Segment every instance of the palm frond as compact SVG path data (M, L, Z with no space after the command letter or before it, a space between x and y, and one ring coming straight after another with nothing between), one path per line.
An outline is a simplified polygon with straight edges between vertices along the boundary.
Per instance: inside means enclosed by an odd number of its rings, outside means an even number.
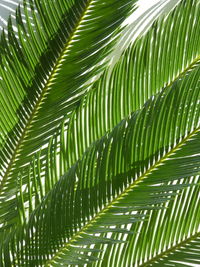
M0 64L0 99L1 103L0 130L0 160L1 166L0 203L0 263L1 267L18 266L71 266L75 265L100 266L175 266L198 263L199 259L196 251L199 247L199 228L200 122L200 79L200 28L198 27L200 15L200 0L183 0L167 15L156 20L145 34L129 46L114 65L110 60L122 32L122 23L134 8L135 1L66 0L50 1L24 0L23 5L18 8L15 20L10 18L8 24L8 32L3 31L0 46L1 51Z
M89 85L84 84L102 70L105 64L99 64L105 57L115 43L120 31L119 26L129 13L135 1L124 0L120 1L110 0L105 3L101 1L64 1L60 0L55 2L49 1L24 1L23 11L26 17L26 21L24 25L21 15L21 7L17 10L16 18L18 31L15 33L10 19L8 35L2 33L2 51L0 75L2 79L0 83L2 87L1 94L1 130L3 138L1 142L1 181L0 190L3 201L7 200L17 191L16 182L18 174L21 170L22 184L29 183L23 174L22 167L28 166L35 152L47 144L58 128L64 117L67 121L73 110L77 108L82 97L89 89ZM7 224L5 220L6 214L1 213L2 220ZM11 205L17 206L15 198ZM13 220L17 219L13 212ZM109 17L105 21L104 16ZM28 2L31 9L27 6Z
M112 234L112 226L116 227L114 231L120 232L122 236L127 234L128 229L116 230L124 225L136 223L146 218L145 211L164 207L164 203L176 195L176 191L191 184L186 181L177 185L175 181L200 174L199 150L200 140L198 97L199 99L199 79L200 67L196 68L172 86L167 88L147 102L141 110L136 112L116 126L112 132L93 144L78 162L57 182L53 188L43 199L41 203L31 214L29 222L24 224L21 231L14 236L14 243L18 243L19 250L14 251L18 264L23 264L24 261L30 265L42 266L47 260L47 266L60 266L61 261L65 264L82 264L93 258L89 255L84 253L84 247L88 245L105 243L112 244L120 241L116 238L112 239L104 236L109 230ZM22 250L22 241L26 244L26 249ZM182 111L187 105L189 112ZM84 256L76 256L83 252ZM96 236L99 230L100 237ZM159 123L160 129L156 128ZM23 210L21 214L23 221ZM194 90L189 90L190 86Z
M69 125L63 124L60 136L52 140L48 148L43 151L42 160L35 159L33 163L36 172L30 169L30 174L33 178L43 176L46 180L46 193L54 183L53 181L57 181L60 175L67 171L83 154L86 149L96 140L102 136L116 125L121 119L130 114L132 110L137 110L146 101L148 97L155 94L161 90L164 85L169 86L174 83L195 67L199 61L198 51L199 47L198 28L196 22L199 17L199 3L191 1L191 4L183 2L177 6L175 10L166 18L154 23L147 35L140 39L126 51L119 62L110 73L110 69L105 71L98 81L94 85L92 89L83 100L70 118ZM179 45L186 36L189 36L182 50L178 49ZM178 54L180 61L177 66L173 60L174 54ZM177 31L184 32L186 35L180 35L180 41L177 37ZM188 22L186 30L186 24L179 24L181 20L187 20ZM166 59L174 64L174 68L170 65L166 64ZM159 64L155 65L155 59L160 57ZM197 36L196 43L189 41ZM163 79L157 80L156 72ZM174 25L173 29L169 32L170 24ZM56 168L56 163L59 159L59 168ZM162 40L168 39L167 45ZM180 20L178 24L175 18ZM38 198L42 198L43 192ZM40 160L40 167L37 167ZM187 8L192 5L192 9ZM174 53L169 53L174 49ZM191 53L186 53L186 51L191 51ZM188 15L191 19L188 21ZM52 154L48 151L54 151ZM188 14L192 13L192 17ZM65 130L68 133L64 134ZM122 107L117 109L115 107Z
M69 152L66 151L67 160L67 164L66 168L68 168L79 159L85 151L96 139L100 138L107 132L113 129L113 127L132 112L142 107L145 102L152 96L161 91L164 87L172 85L189 71L193 69L200 61L200 30L198 21L200 17L200 6L198 1L183 1L165 18L155 21L153 25L145 36L139 39L125 51L121 59L112 70L106 70L98 81L93 86L93 90L90 91L77 109L73 116L70 118L69 127L67 131L67 138L65 142Z
M127 50L111 72L110 68L106 70L81 102L70 118L69 122L63 124L60 131L61 135L56 139L52 139L48 148L44 149L39 153L40 157L33 161L33 169L36 169L37 177L45 177L46 181L46 187L43 191L47 192L54 183L64 173L80 158L88 147L96 140L112 129L122 119L127 116L133 111L141 107L149 97L162 90L165 85L169 86L178 80L188 71L192 70L199 63L199 30L198 23L200 7L198 2L191 1L191 3L182 2L176 8L167 18L162 18L157 23L156 21L145 37L139 39ZM179 46L187 35L188 37L182 48L180 51ZM179 62L173 62L174 54L178 54ZM180 25L181 20L188 21L187 25L183 23ZM183 33L177 39L177 32ZM59 168L56 167L56 161L59 161ZM192 38L197 42L189 42ZM155 58L159 59L155 65ZM166 65L167 60L172 63ZM167 46L164 40L168 39ZM29 169L29 174L34 176ZM174 25L170 31L170 25ZM115 107L122 107L117 109ZM51 153L48 151L55 151Z

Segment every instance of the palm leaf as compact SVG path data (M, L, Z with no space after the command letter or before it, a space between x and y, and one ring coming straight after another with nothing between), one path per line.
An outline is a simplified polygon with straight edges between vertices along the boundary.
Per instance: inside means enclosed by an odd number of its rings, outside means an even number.
M195 67L199 60L198 53L199 45L199 29L195 23L199 17L199 3L193 2L182 3L166 18L154 23L147 35L137 41L126 51L121 59L112 71L106 70L87 95L81 102L70 118L69 125L63 124L60 136L56 139L51 140L49 147L41 152L41 156L40 167L36 168L38 173L37 176L40 177L42 172L46 180L46 190L47 192L57 178L69 169L82 155L92 142L104 135L108 131L114 127L123 117L129 115L131 111L140 108L142 104L152 95L161 90L164 85L168 84L172 84L181 77L188 71ZM178 49L179 45L186 36L190 36L184 44L183 49ZM174 55L178 53L179 63L173 61ZM185 23L180 25L182 18L188 21L187 28ZM160 57L161 59L156 66L154 63L154 59ZM179 39L176 38L178 30L183 32ZM174 63L174 67L166 63L167 60ZM32 164L38 167L38 159ZM168 46L163 42L168 37ZM171 23L175 25L169 33ZM163 78L158 80L154 73ZM56 168L56 163L59 159L59 168ZM195 39L197 42L190 42L189 39ZM116 106L122 106L122 108L116 110ZM64 130L68 133L63 135ZM172 51L174 48L174 53L168 53ZM165 50L165 54L160 52ZM54 153L49 153L52 149ZM187 54L185 51L191 51ZM58 156L54 155L58 152ZM189 9L190 5L193 8Z
M111 49L114 44L119 33L119 26L132 9L134 1L108 1L104 4L99 1L55 1L33 1L29 0L30 10L27 6L27 1L24 1L23 11L26 17L26 21L24 25L21 15L21 7L17 12L16 17L18 33L15 33L10 19L8 37L3 32L2 39L1 75L3 79L1 83L2 88L1 92L2 100L1 130L3 137L1 144L1 173L2 177L0 189L1 193L1 198L5 201L11 197L17 191L16 180L20 170L22 177L22 184L27 184L27 179L21 169L28 165L36 151L47 144L64 118L69 119L71 113L79 104L80 99L89 89L89 85L84 84L102 70L105 64L99 64ZM6 225L16 221L16 214L14 214L11 222L5 222L6 215L3 210L1 216ZM18 206L15 198L10 205ZM105 21L103 14L109 17ZM115 10L120 10L116 14Z
M181 184L173 184L177 180L199 174L199 145L200 139L198 98L199 94L199 74L200 70L198 66L184 77L172 86L167 88L147 102L140 111L133 113L131 117L124 120L109 134L93 144L80 160L60 179L33 212L27 225L25 223L22 228L14 237L14 243L20 243L17 247L21 248L13 253L17 255L17 263L22 265L26 262L30 265L42 266L47 260L47 266L60 266L61 262L65 264L82 264L92 260L92 256L84 252L84 247L93 244L111 244L121 241L115 238L109 238L104 236L109 230L112 234L112 227L118 228L124 225L137 223L146 218L145 210L156 210L159 206L163 207L164 203L170 200L177 191L190 184L187 180ZM186 105L191 112L182 114L181 120L177 119L180 112ZM157 126L162 117L166 119L158 131ZM150 147L149 143L155 135L154 145ZM123 234L123 230L114 230L126 236L128 229ZM25 251L21 245L21 242L26 242ZM99 228L101 236L96 236ZM189 91L190 86L195 89ZM84 255L79 255L82 251Z
M24 1L24 7L18 9L16 17L18 33L14 32L10 18L8 36L3 32L1 44L1 101L2 107L1 126L1 159L2 169L1 200L5 202L0 205L1 230L0 261L1 266L44 266L81 265L86 264L94 266L138 266L160 264L174 264L173 256L180 265L180 256L187 262L198 262L198 257L191 250L198 247L198 224L199 160L199 70L199 1L183 1L167 16L156 21L144 37L138 39L125 51L117 64L106 69L109 57L104 61L116 43L121 30L120 24L132 9L133 1L67 1L31 1ZM172 224L171 217L176 222L177 228ZM25 15L26 23L22 19L22 11ZM188 247L187 256L183 246ZM191 241L197 239L197 246ZM115 12L114 6L120 12ZM187 212L183 213L185 207Z
M79 159L90 144L99 138L133 110L139 108L142 103L150 96L161 90L165 84L172 84L182 77L188 71L192 70L199 61L198 52L199 47L198 28L196 22L199 17L199 3L190 2L192 3L182 3L166 18L154 23L147 35L142 38L137 40L135 44L128 49L110 74L110 69L106 71L95 84L92 89L87 95L71 118L68 127L65 124L58 139L52 140L48 148L44 151L43 158L47 159L42 161L38 165L38 159L33 163L33 167L29 175L35 177L39 177L42 172L46 180L46 193L58 178L61 175ZM178 58L180 58L179 64L173 66L166 64L162 64L167 60L171 62L175 54L179 54ZM154 57L162 56L157 69L154 69ZM178 46L186 36L190 36L181 51ZM188 20L189 15L190 19L187 25L176 23L177 17L180 21L184 19ZM176 38L176 33L180 30L186 35L180 35L180 40ZM161 40L169 37L168 46ZM162 69L158 76L163 78L159 80L154 74ZM169 34L169 29L171 24L175 25ZM188 41L197 37L196 43ZM116 106L122 106L126 109L116 109ZM56 168L56 163L59 159L59 168ZM67 130L67 135L63 134L65 127ZM175 49L174 53L168 53L173 49ZM141 102L141 96L146 97ZM192 53L185 53L186 49ZM146 77L151 80L146 82ZM141 103L134 100L140 99ZM51 156L49 151L54 151ZM33 174L35 169L38 174ZM43 192L38 198L42 198ZM125 104L121 105L122 99ZM192 5L192 9L187 8ZM160 53L165 49L165 53ZM108 83L106 78L110 78ZM59 152L58 156L54 155ZM188 14L192 13L192 17ZM150 40L153 40L152 45ZM144 63L149 61L149 64ZM128 75L126 70L129 70ZM177 42L176 46L173 44ZM149 75L145 74L149 72Z
M199 2L189 1L187 3L184 1L175 8L167 18L163 18L155 22L146 35L138 40L126 50L120 60L114 67L111 73L110 69L105 71L102 76L93 86L93 90L90 91L70 119L68 132L63 145L63 150L66 145L68 149L63 157L68 159L63 165L67 164L66 169L67 169L78 160L89 146L97 139L102 137L105 133L110 131L118 123L125 117L131 114L131 112L141 108L144 103L153 95L161 91L163 87L170 85L179 79L188 71L193 69L199 61L200 33L198 25L198 21L200 13L200 7ZM175 54L178 59L177 62L173 60ZM181 23L182 19L185 23ZM170 28L173 24L173 29ZM194 42L189 41L194 39Z

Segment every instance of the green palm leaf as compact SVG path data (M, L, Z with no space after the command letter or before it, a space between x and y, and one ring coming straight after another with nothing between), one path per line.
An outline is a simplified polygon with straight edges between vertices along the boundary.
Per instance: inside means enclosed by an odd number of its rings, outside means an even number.
M50 145L46 151L43 150L43 157L47 159L48 165L44 159L41 162L41 166L38 171L38 177L41 169L46 169L44 177L50 177L51 181L56 180L61 175L79 159L90 144L110 130L125 116L129 115L131 111L140 107L147 99L150 96L161 90L164 85L170 80L170 84L177 80L188 70L192 69L198 61L199 45L198 32L199 28L195 22L199 17L199 4L197 3L192 5L192 9L186 8L184 2L172 12L167 19L163 19L159 22L154 24L153 26L144 38L140 39L131 47L126 52L110 74L110 69L103 74L80 104L78 108L74 112L69 122L69 126L63 125L62 133L67 127L67 135L60 137ZM179 43L177 43L174 53L179 54L180 61L178 65L173 68L169 65L165 64L166 60L172 60L174 56L169 51L174 48L174 43L176 39L176 33L180 28L179 23L175 23L174 18L178 17L181 22L181 13L187 21L190 11L194 14L191 16L185 32L185 37L189 35L191 39L197 36L196 43L189 42L189 38L182 50L179 49ZM157 64L154 70L154 57L158 57L162 55L158 69L163 71L157 75L163 79L158 80L154 74L157 72ZM169 27L173 22L175 25L174 30L170 32L170 37L167 46L159 40L166 39L169 35ZM59 159L60 163L60 168L55 169L56 164L52 163ZM49 152L52 148L55 152L51 158L49 158ZM181 39L177 41L181 43L184 38L184 36L180 35ZM147 72L151 73L148 76L150 80L146 82ZM116 106L121 106L125 108L116 110ZM149 41L156 37L152 45ZM59 157L55 157L55 153L60 153ZM186 49L192 53L185 54ZM140 98L141 104L136 100ZM160 54L165 49L166 53ZM185 24L181 27L185 30ZM130 71L127 75L126 69ZM150 62L147 66L145 62ZM54 170L49 173L49 169ZM104 102L100 101L105 98ZM124 104L122 105L122 98Z
M200 86L199 82L200 66L199 50L200 46L199 18L200 1L181 1L167 16L158 18L144 35L133 42L128 41L128 47L113 65L111 58L120 45L119 38L123 33L126 38L127 31L123 31L122 22L132 12L135 1L66 0L50 1L25 0L22 7L17 8L16 21L9 18L8 33L4 31L1 36L0 81L1 122L0 159L1 166L0 203L0 263L1 267L16 266L143 266L175 266L199 263L199 229L200 119Z
M61 261L65 264L84 264L92 257L86 255L78 257L77 253L84 252L84 246L93 244L114 243L119 240L115 238L108 238L104 236L109 230L112 234L112 225L116 228L129 223L133 224L146 218L144 211L157 209L161 205L172 198L175 192L189 184L186 180L182 185L172 184L177 180L199 174L199 151L200 133L198 116L199 112L198 98L199 94L199 67L196 68L173 86L167 88L157 96L147 102L142 110L133 114L130 118L124 120L113 130L111 134L104 137L92 146L76 164L60 179L31 215L28 224L24 224L22 231L14 237L16 243L25 242L26 251L18 250L18 264L23 264L23 260L30 265L40 266L50 257L54 256L47 265L59 266ZM187 105L190 111L181 116L182 120L177 119L179 112ZM163 116L166 123L161 124L159 131L156 126ZM154 135L156 136L154 146L150 149L149 143ZM123 235L127 235L127 231L121 230L116 230ZM99 228L101 236L95 236ZM191 85L194 90L188 90ZM143 134L148 131L148 137ZM176 109L171 109L176 104Z
M90 86L84 84L102 70L105 64L99 64L111 49L114 44L119 33L118 27L132 9L134 1L108 1L104 4L99 1L60 1L55 2L29 1L31 11L27 6L27 1L24 2L23 11L26 17L26 25L22 22L20 7L16 16L18 30L17 35L13 31L11 20L9 26L8 41L7 43L5 34L2 35L3 53L1 60L2 66L0 72L3 78L2 83L2 115L1 130L3 137L0 162L2 166L1 171L2 178L0 188L1 198L5 200L10 198L16 190L16 179L20 170L22 177L22 184L28 184L21 167L26 168L36 151L49 142L50 138L54 135L61 122L64 118L69 119L71 113L79 104L80 98L89 91ZM14 199L10 205L18 205ZM105 20L102 14L107 15L109 20ZM13 212L13 221L16 216ZM115 10L120 10L116 14Z
M164 86L173 84L177 80L181 78L187 71L192 70L199 61L200 35L198 24L200 9L199 3L193 3L192 8L189 8L191 3L182 2L168 17L155 22L146 35L138 40L126 50L120 60L112 70L106 70L97 82L93 85L93 89L87 95L71 118L67 135L67 138L63 141L69 149L63 157L68 160L62 163L67 169L79 159L92 142L101 137L110 130L125 117L129 115L133 111L141 108L148 98L162 90ZM187 28L185 24L181 24L181 20L187 21ZM180 61L173 61L175 54ZM177 38L177 32L180 32L180 38ZM189 42L194 39L197 42ZM170 30L171 25L175 26ZM188 39L183 42L186 38L186 35ZM182 44L182 49L179 48ZM63 150L65 146L63 143Z

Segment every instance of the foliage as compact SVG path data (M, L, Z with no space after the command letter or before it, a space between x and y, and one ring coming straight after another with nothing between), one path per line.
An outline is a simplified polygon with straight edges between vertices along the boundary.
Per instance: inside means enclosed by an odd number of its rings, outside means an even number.
M123 39L128 26L123 22L135 10L137 1L125 0L59 0L55 1L41 0L24 0L23 5L18 7L15 19L9 18L8 31L2 31L0 45L0 101L1 105L0 128L0 161L1 165L0 198L0 266L83 266L185 266L199 263L200 234L199 230L200 214L199 206L200 142L200 26L200 0L182 0L169 12L155 20L146 33L127 45L121 55L112 62L112 58Z

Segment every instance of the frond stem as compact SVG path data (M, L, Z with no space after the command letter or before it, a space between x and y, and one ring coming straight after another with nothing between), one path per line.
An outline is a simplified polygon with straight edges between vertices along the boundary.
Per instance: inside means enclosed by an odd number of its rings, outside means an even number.
M172 86L172 84L183 76L189 71L191 71L199 62L200 64L200 55L199 55L186 67L185 68L185 69L180 72L171 82L166 84L166 87L168 87Z
M189 242L193 240L199 236L200 234L200 232L198 232L194 234L187 238L182 240L175 245L158 254L149 260L145 262L141 265L138 266L141 267L146 267L150 266L150 264L161 259L162 258L163 258L172 252L185 245Z

